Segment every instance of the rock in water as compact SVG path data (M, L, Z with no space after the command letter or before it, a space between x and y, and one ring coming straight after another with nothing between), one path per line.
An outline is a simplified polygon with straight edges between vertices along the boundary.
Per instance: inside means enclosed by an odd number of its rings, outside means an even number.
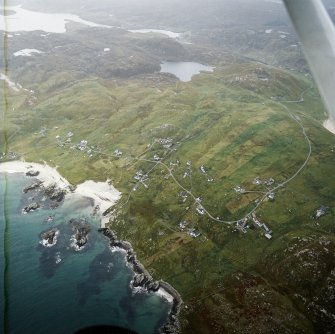
M71 246L76 250L81 250L86 244L88 240L88 235L91 229L91 226L83 220L79 219L80 220L74 219L70 219L70 224L72 225L72 229L75 233L71 238L72 241Z
M42 183L41 181L36 181L38 182L35 182L28 186L23 189L23 192L26 193L31 190L33 190L37 188L39 188Z
M59 233L58 229L54 228L52 228L52 229L45 232L41 234L42 240L41 244L44 246L49 247L54 246L57 242L57 236Z
M27 213L31 211L33 211L39 208L39 204L35 202L32 203L22 209L23 214L24 213Z
M55 201L60 202L64 199L66 192L67 191L57 188L56 184L52 184L44 189L45 195L48 196L49 199Z

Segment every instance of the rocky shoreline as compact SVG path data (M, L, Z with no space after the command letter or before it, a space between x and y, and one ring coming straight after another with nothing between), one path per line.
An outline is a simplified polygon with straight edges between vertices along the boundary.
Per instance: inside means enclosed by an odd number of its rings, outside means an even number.
M149 273L137 259L136 254L129 242L118 240L115 233L108 228L99 228L99 232L100 232L109 239L111 247L116 247L126 251L126 260L131 267L135 274L133 279L130 284L132 288L140 287L149 292L161 292L161 294L171 296L171 305L172 303L167 322L159 329L160 333L169 334L180 333L180 326L178 318L182 303L182 299L178 292L169 284L161 280L156 282Z
M53 184L45 186L43 182L38 180L22 189L23 193L27 194L34 191L33 195L34 196L30 198L31 202L22 209L22 213L25 214L29 213L30 211L34 211L41 207L42 200L44 196L50 201L49 204L50 208L54 209L54 208L58 207L60 203L64 201L65 196L67 192L72 192L71 188L65 189L61 189L57 187L57 184Z
M142 290L149 292L153 292L163 297L172 305L167 320L159 329L159 333L170 334L180 333L180 324L178 318L183 300L178 292L170 285L162 280L156 282L151 275L137 259L136 254L129 242L118 240L114 232L104 226L104 222L109 220L113 211L113 206L121 195L112 185L107 182L99 182L87 181L75 187L61 177L57 170L48 166L35 163L28 163L20 161L13 161L11 162L5 162L0 164L0 173L24 173L26 177L34 179L32 183L22 189L23 194L30 195L29 201L22 210L23 215L48 205L50 209L56 208L64 201L67 196L80 196L89 198L93 200L93 207L92 216L101 215L101 227L98 231L108 238L111 247L119 248L126 252L126 258L127 264L134 271L134 276L130 284L132 289L140 288ZM87 236L90 229L84 224L78 224L73 222L72 227L74 234L72 240L76 248L80 249L84 247L87 242ZM42 245L46 247L53 247L57 242L57 238L60 232L58 229L51 229L44 232L40 235ZM53 216L49 216L46 220L48 222L53 220ZM57 258L58 263L62 260Z
M34 180L31 184L24 188L22 192L26 193L35 191L40 193L41 201L43 194L50 201L52 205L51 209L56 207L68 196L78 196L90 198L95 206L94 215L101 215L103 212L101 223L103 228L105 222L109 220L110 214L112 213L114 204L120 198L121 194L108 180L104 182L96 182L89 180L75 186L72 185L60 175L56 168L51 167L45 163L41 164L32 162L17 161L0 162L0 173L23 173L28 178L33 178ZM27 210L31 210L30 209L27 205Z

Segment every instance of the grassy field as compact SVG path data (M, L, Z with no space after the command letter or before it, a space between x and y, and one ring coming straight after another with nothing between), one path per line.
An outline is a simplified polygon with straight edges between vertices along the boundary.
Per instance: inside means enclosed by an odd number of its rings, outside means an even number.
M183 83L173 78L159 74L146 74L126 80L110 80L95 76L75 80L56 73L51 75L33 93L24 91L14 92L3 86L0 92L8 97L6 128L9 140L9 149L28 161L44 161L53 166L58 166L62 175L75 185L88 179L105 181L108 177L123 195L116 207L116 218L109 224L119 237L131 242L140 259L156 279L164 279L173 285L181 294L185 303L181 315L184 333L243 332L268 333L269 326L276 332L298 333L330 330L334 324L319 310L311 315L308 306L313 299L322 295L321 290L331 286L331 250L334 246L334 198L335 182L333 177L335 141L334 136L322 128L325 112L313 82L303 74L245 61L217 68L214 73L197 75L190 83ZM259 229L250 228L246 234L239 232L234 225L216 221L195 211L198 205L191 195L185 196L185 189L201 200L201 204L212 216L226 222L242 218L256 206L255 201L268 191L264 185L256 186L252 182L255 177L275 180L274 186L287 180L298 170L308 155L309 147L300 125L304 127L312 147L312 153L305 168L292 180L276 191L275 201L264 201L256 211L257 216L273 231L273 240L267 240ZM285 263L285 256L296 238L307 238L304 247L324 257L327 268L320 269L318 284L313 285L309 291L296 291L298 283L309 281L309 272L299 272L300 263L309 263L310 258L290 257L292 273L288 281L288 269L279 270ZM201 232L201 236L194 238L178 228L181 221L188 221L190 226ZM321 205L331 208L328 214L316 221L311 217ZM148 180L140 184L133 178L139 170L148 175ZM329 254L319 247L317 241L326 238ZM254 193L238 194L232 189L238 185ZM318 303L330 313L333 307L319 297ZM81 152L76 146L82 140L88 140L88 148ZM122 158L114 155L115 149L123 151ZM303 102L288 103L283 101L299 101L304 90ZM173 145L163 147L166 139ZM160 162L154 161L154 154L161 158ZM70 132L74 133L69 142L67 134ZM199 170L203 165L207 173Z

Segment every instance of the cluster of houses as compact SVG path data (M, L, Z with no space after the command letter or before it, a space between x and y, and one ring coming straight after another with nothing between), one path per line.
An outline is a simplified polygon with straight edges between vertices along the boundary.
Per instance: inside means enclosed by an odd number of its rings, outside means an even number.
M187 221L183 221L179 223L179 228L181 231L185 231L186 229L187 235L188 233L191 237L196 238L200 236L201 234L202 233L193 228L188 228L187 230L187 226L191 223Z
M237 193L242 193L242 195L245 191L246 190L242 187L238 185L234 187L233 190Z
M184 173L183 178L190 177L191 177L192 173L192 163L191 161L187 161L186 163L187 167Z
M123 154L123 152L118 149L117 148L114 152L114 156L119 157L121 157Z
M262 180L258 177L257 177L253 179L252 183L255 185L261 185L270 186L274 184L275 180L272 178ZM244 194L246 191L242 186L238 185L233 188L233 190L237 193ZM271 191L270 190L267 194L266 192L266 196L270 202L275 200L275 193Z
M0 160L8 159L9 160L14 160L18 158L19 154L15 152L11 151L6 154L6 152L2 152L0 155Z
M196 197L198 198L195 198L196 203L198 204L196 210L199 215L204 215L205 211L202 205L201 206L202 198L200 197Z
M267 179L263 180L262 180L258 177L257 177L253 179L252 183L255 185L262 185L270 186L274 184L275 180L272 178ZM233 188L235 192L240 193L244 193L245 191L245 190L242 186L238 185Z
M275 200L275 193L274 192L271 192L267 193L267 196L268 200L273 201Z
M183 178L190 177L191 177L191 173L190 170L186 170L183 175Z
M270 186L274 184L275 180L272 178L267 179L263 180L262 180L258 177L257 177L251 182L255 185L259 185L263 184L267 186Z
M262 231L264 236L268 239L272 239L272 232L266 224L261 222L257 217L255 213L252 213L251 216L248 216L243 219L237 221L236 224L236 228L242 232L247 234L247 230L249 227L248 223L251 222L254 226Z
M179 195L182 200L183 203L185 203L188 197L188 195L186 191L181 191Z
M180 165L180 161L178 159L174 162L170 161L170 166L172 167L176 167Z
M134 177L134 179L138 181L142 178L143 174L142 170L138 170L140 171L137 171Z
M87 140L82 140L77 144L77 148L81 151L82 151L86 150L88 142Z
M207 177L207 181L209 182L213 182L214 180L215 179L208 175L208 174L203 164L202 166L201 164L200 169L201 173L205 175Z
M159 141L158 142L164 147L162 148L168 149L172 147L173 143L173 139L171 138L161 138L157 140Z
M90 146L88 145L88 141L83 139L76 144L73 145L69 148L74 149L76 149L80 151L85 152L87 153L89 157L92 157L93 155L93 150L96 149L94 146ZM57 135L56 138L57 142L60 147L64 147L72 143L72 138L74 135L75 134L71 131L69 131L66 135L64 139L62 139L60 135Z
M251 220L256 227L262 229L264 233L264 235L267 239L271 239L272 237L272 232L267 226L265 223L260 222L255 213L252 213L251 218Z
M247 226L248 219L246 218L244 219L238 220L236 223L236 228L242 232L245 233L247 233L247 228L249 228L248 224Z
M147 180L148 182L149 178L147 174L144 174L142 170L138 170L135 175L134 178L134 179L142 184L146 188L148 188L148 186L146 182ZM132 189L135 190L136 190L137 187L136 186Z
M159 161L162 159L158 156L160 155L155 154L153 157L153 160L158 162Z
M204 210L202 206L200 205L196 208L196 212L197 211L199 215L204 215Z

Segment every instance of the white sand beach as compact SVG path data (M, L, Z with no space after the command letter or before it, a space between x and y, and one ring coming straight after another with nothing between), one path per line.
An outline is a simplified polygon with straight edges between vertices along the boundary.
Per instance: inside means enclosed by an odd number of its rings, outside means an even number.
M94 202L94 206L99 206L101 214L103 212L116 203L122 194L107 181L105 182L95 182L90 180L78 185L74 192L70 192L70 183L60 175L56 168L51 167L46 164L33 163L21 161L11 161L9 162L0 163L0 173L26 173L29 171L37 171L40 173L35 177L43 182L44 187L53 184L57 184L57 187L67 191L67 196L80 196L92 198ZM101 225L103 228L111 216L104 216L101 221Z
M323 125L326 129L334 134L335 134L335 121L331 120L333 119L329 119L325 121L324 121Z
M121 193L110 184L108 180L105 182L96 182L89 180L83 183L78 185L74 193L74 194L91 198L94 200L95 205L99 205L101 214L117 202L121 195ZM109 220L111 216L108 215L101 218L101 227L105 227L105 225Z

